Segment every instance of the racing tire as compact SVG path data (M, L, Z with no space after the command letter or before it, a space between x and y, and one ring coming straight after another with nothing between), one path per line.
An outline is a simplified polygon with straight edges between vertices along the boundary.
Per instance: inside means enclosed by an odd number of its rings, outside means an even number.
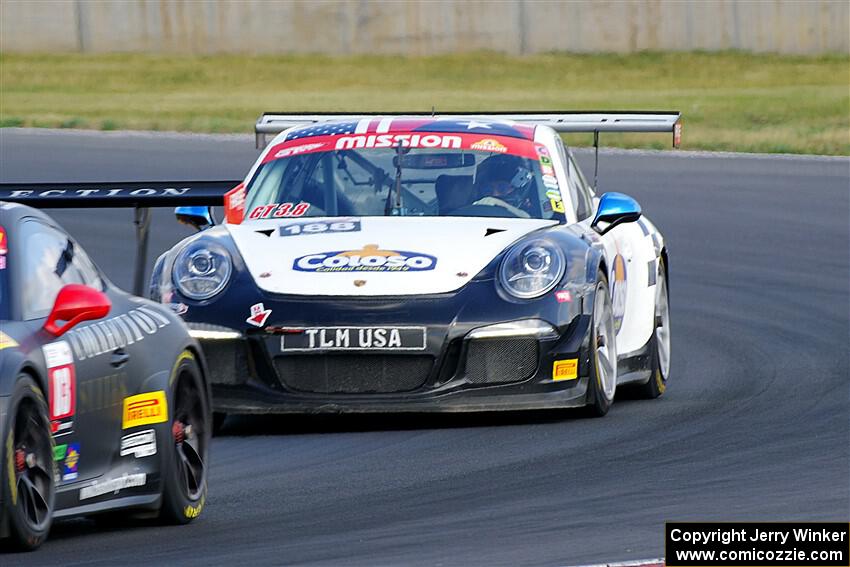
M656 288L655 317L653 332L649 342L650 364L651 373L648 381L636 387L635 391L638 396L645 399L654 399L662 395L666 389L670 365L670 343L671 339L670 328L669 297L666 269L663 258L659 258Z
M186 524L198 517L205 506L207 490L207 464L212 426L210 406L200 368L193 354L184 350L177 359L169 381L171 405L170 442L165 444L162 457L162 472L163 486L160 520L168 524Z
M616 333L614 329L613 307L607 280L604 274L600 272L597 279L591 323L590 350L590 367L588 389L588 404L586 408L587 414L592 417L601 417L607 414L615 397L617 377Z
M16 550L29 551L38 548L47 537L52 523L55 503L55 472L53 460L54 445L48 415L48 407L43 394L32 378L26 374L20 374L14 386L9 401L2 460L2 511L9 530L9 537L3 544Z

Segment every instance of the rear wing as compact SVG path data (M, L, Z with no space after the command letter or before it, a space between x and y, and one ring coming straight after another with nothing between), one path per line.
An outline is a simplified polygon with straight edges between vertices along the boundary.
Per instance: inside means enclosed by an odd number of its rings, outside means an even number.
M0 183L0 201L15 202L38 208L103 208L118 207L135 209L134 223L136 227L136 254L133 293L142 296L150 220L150 207L201 206L219 206L224 204L225 198L241 181L229 181L130 182L60 183Z
M224 195L241 181L238 180L228 181L129 182L59 183L0 183L0 201L16 202L37 208L89 208L128 207L139 208L202 205L218 206L223 204Z
M594 143L598 146L598 133L603 132L635 132L639 133L668 132L672 134L672 147L679 147L682 128L680 111L543 111L521 112L505 111L483 113L455 112L365 113L328 112L324 113L279 113L267 112L260 116L255 125L256 148L261 149L267 145L269 135L273 136L291 127L330 121L358 121L364 118L402 116L439 118L443 117L460 118L486 118L508 120L529 124L548 126L560 133L594 133Z

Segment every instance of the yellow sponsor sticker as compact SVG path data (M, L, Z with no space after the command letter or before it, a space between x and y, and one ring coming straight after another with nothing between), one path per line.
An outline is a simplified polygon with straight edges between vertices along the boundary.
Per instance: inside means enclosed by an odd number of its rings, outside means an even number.
M565 211L564 204L563 206L563 201L560 200L550 199L550 204L552 208L553 211L559 213L564 213Z
M552 377L553 381L559 381L572 380L577 378L577 359L569 359L567 360L563 360L555 361L553 365L553 370Z
M491 152L498 152L502 153L507 152L508 148L495 139L486 139L486 138L471 144L470 148L474 150L481 150Z
M18 343L12 338L4 332L0 331L0 350L4 349L18 346Z
M138 426L166 422L168 418L167 403L166 396L164 391L155 391L124 398L123 408L122 429L126 429Z

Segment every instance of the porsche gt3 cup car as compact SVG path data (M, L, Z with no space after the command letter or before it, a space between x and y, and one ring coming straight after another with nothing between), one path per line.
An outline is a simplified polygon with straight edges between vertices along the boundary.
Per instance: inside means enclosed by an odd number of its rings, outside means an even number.
M595 415L606 414L620 384L634 384L648 398L662 394L669 375L670 329L667 288L668 261L664 238L632 198L615 192L596 196L558 132L663 131L679 135L679 113L542 114L468 116L264 115L257 124L258 143L277 132L240 185L225 196L226 222L215 227L206 208L181 207L177 216L203 229L157 259L150 295L182 314L210 359L214 411L219 413L470 411L588 406Z
M209 393L201 351L178 317L158 303L125 294L105 279L80 246L46 215L29 207L0 201L0 442L0 536L17 548L33 549L45 540L54 518L122 510L155 511L168 522L185 523L198 516L204 505L207 488L206 464L211 426Z

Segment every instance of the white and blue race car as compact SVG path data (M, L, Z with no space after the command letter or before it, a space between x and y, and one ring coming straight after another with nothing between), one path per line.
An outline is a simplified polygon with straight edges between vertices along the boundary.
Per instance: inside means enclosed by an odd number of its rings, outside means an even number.
M219 415L253 413L485 411L586 406L594 416L607 413L619 386L628 384L649 399L663 394L669 376L670 342L667 253L663 237L633 198L618 193L594 194L559 132L643 131L680 133L679 113L547 113L500 115L263 115L257 123L258 142L263 146L266 134L274 134L243 182L225 195L226 221L216 226L207 207L179 207L177 216L200 230L158 258L151 283L151 298L171 305L191 327L208 358L215 410Z

